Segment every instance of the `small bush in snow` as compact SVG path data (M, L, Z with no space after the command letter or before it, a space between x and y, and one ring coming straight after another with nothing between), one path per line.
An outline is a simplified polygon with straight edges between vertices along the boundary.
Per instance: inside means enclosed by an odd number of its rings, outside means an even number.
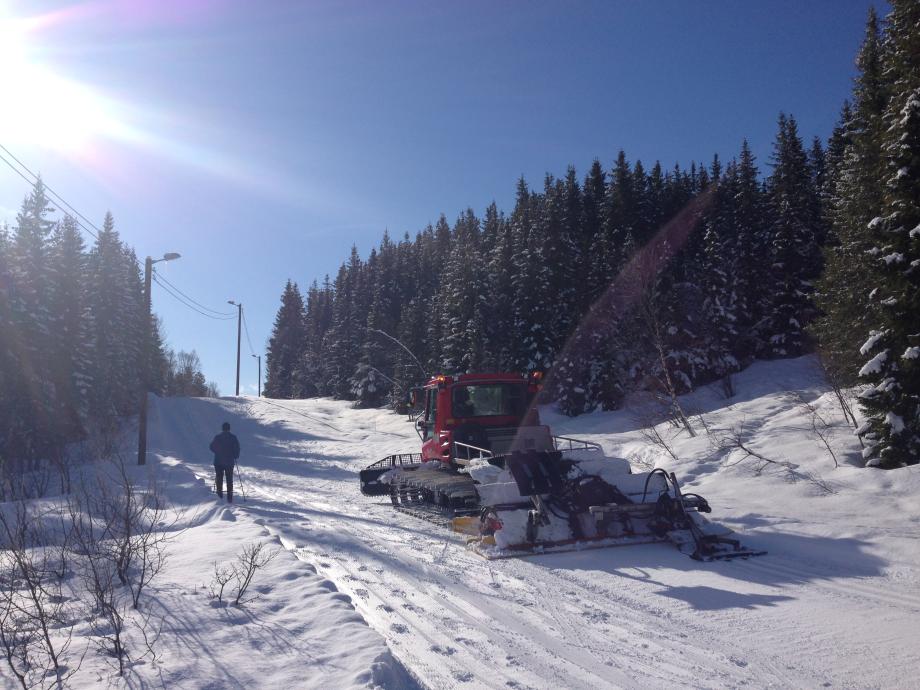
M22 500L5 509L0 509L0 650L10 671L23 688L61 686L79 669L79 662L73 663L69 651L73 620L57 569L67 558L59 553L61 546L52 544L40 516L33 513Z
M209 587L212 597L223 603L225 594L228 586L235 589L233 604L238 606L245 602L244 598L257 571L269 564L278 555L278 550L268 551L266 542L259 542L245 545L237 556L237 561L230 565L214 563L214 573Z

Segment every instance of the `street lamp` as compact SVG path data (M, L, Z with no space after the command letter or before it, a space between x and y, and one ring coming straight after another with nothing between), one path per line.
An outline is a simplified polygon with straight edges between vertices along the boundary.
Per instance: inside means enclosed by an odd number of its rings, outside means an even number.
M151 331L151 292L152 266L156 263L175 260L181 257L179 253L170 252L165 254L159 259L152 259L149 255L145 261L144 300L145 305L144 309L145 319L141 369L141 395L139 415L138 446L138 465L144 465L146 461L147 431L147 418Z
M238 328L237 351L236 382L236 390L235 395L239 397L240 365L240 356L241 334L242 309L243 305L232 300L228 300L228 304L236 306L238 309Z
M258 373L257 392L257 396L261 398L261 356L253 354L251 356L258 360Z

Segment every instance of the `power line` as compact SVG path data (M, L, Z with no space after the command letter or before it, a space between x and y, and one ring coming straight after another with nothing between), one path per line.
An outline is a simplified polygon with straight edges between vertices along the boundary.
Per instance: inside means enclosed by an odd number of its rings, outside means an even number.
M156 283L175 299L185 306L199 314L208 318L221 321L232 320L235 316L220 317L209 314L206 312L199 309L192 304L185 301L185 299L178 294L174 292L155 275L151 277Z
M71 205L51 188L48 184L43 181L43 185L48 192L52 196L76 215L74 219L81 228L95 239L99 239L97 234L102 232L95 224ZM0 158L12 169L30 185L34 185L40 177L28 167L2 144L0 144L0 148L7 154L20 166L31 175L33 179L28 179L21 171L16 168L4 157L0 154ZM80 220L81 219L97 231L95 233L83 224Z
M208 318L221 321L232 320L234 316L220 317L212 315L199 309L189 302L185 301L185 299L163 283L154 275L153 280L171 296L185 306L199 314Z
M158 279L167 285L184 298L198 307L206 311L222 317L234 317L235 314L227 312L223 312L207 307L188 295L166 278L154 269L156 275Z
M36 180L31 180L18 169L0 153L0 159L5 163L17 174L31 186L34 186ZM71 216L77 225L95 239L99 237L91 230L85 227L80 221L80 220ZM0 148L6 149L0 145ZM51 189L46 187L46 189Z
M185 306L203 316L216 320L231 320L236 315L209 308L188 295L164 277L154 273L152 279L171 296ZM98 240L98 233L102 233L101 229L69 203L43 180L43 185L50 195L74 214L73 218L77 225L95 239ZM40 177L1 143L0 149L33 178L31 179L4 156L0 153L0 159L30 186L34 186ZM247 340L252 351L251 341L247 330ZM96 232L87 227L81 220L93 228Z
M248 327L245 316L243 313L242 321L247 341L250 351L251 355L255 356L254 348L253 348L248 329Z

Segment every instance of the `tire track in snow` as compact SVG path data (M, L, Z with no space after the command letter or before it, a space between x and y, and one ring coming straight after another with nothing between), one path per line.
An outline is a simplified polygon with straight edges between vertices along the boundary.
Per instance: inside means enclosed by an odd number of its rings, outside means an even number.
M688 636L669 638L662 630L662 616L673 630L686 628L686 621L662 614L662 610L634 603L609 591L599 593L609 603L598 620L619 620L615 636L610 629L589 625L582 608L566 612L553 596L540 596L541 591L558 592L576 589L575 600L597 606L599 588L576 578L564 578L552 570L540 571L540 587L534 588L534 577L520 576L530 584L524 603L534 610L539 600L543 615L528 615L512 610L514 606L497 595L484 596L461 584L443 564L433 575L429 563L420 574L421 582L389 576L386 584L371 582L365 562L342 554L334 555L315 547L303 547L310 561L318 565L360 603L362 590L371 593L381 602L412 599L408 614L398 609L397 624L378 612L379 605L355 605L388 640L403 663L413 668L433 669L435 664L417 651L404 650L402 625L425 639L430 649L456 648L464 652L451 655L460 665L448 664L449 675L422 676L431 687L451 687L473 669L477 682L492 687L514 687L522 682L520 669L512 677L498 673L504 684L493 683L496 675L495 650L509 645L508 656L540 673L528 681L538 688L548 680L565 687L634 687L637 683L659 687L699 684L702 677L718 677L726 687L744 683L752 672L786 686L792 682L776 664L757 664L742 672L748 662L737 663L746 654L741 650L731 656L706 650L731 648L730 642L697 630L702 646ZM282 489L259 487L260 492L289 506L301 504L303 498ZM491 568L490 563L468 553L457 541L447 548L460 550L468 567ZM374 535L355 531L348 525L341 525L351 539L365 542ZM530 570L530 560L503 562L511 571ZM378 504L395 521L419 522ZM452 616L441 616L439 627L433 627L430 612L448 610ZM457 630L478 631L477 639L457 634ZM433 587L439 591L435 597L425 592Z
M341 554L331 557L322 548L306 547L298 550L315 564L335 564L324 569L353 600L364 616L385 638L401 661L432 687L462 687L472 680L490 687L540 687L550 679L554 685L569 687L628 687L638 684L664 686L698 682L706 675L719 678L728 686L745 682L730 660L704 657L685 660L686 639L677 643L677 650L656 644L654 649L669 656L665 661L642 649L651 649L652 630L660 626L659 612L635 607L614 640L608 639L609 630L588 624L580 611L564 611L547 592L575 587L577 601L596 600L596 588L559 577L550 570L540 568L537 587L529 561L509 561L504 567L526 584L524 594L510 603L493 593L487 597L462 585L458 573L445 564L427 563L410 577L394 578L399 568L389 568L387 582L374 583L367 577L366 562ZM382 533L393 522L430 526L381 506L353 499L356 486L340 486L341 482L309 482L309 497L277 487L290 477L275 477L271 470L247 467L247 490L286 508L308 509L301 515L316 524L315 512L341 510L343 489L350 504L386 514L379 520ZM350 542L367 546L373 552L386 553L397 547L401 551L390 558L412 561L419 545L355 526L351 520L333 519L324 525L340 539L347 530ZM231 411L254 412L239 403L224 401L212 413L181 415L171 421L184 436L183 447L201 435L201 431ZM453 543L445 548L457 550L463 565L458 572L492 570L492 565ZM273 523L269 518L265 524L284 538L298 540L285 521ZM611 597L618 610L602 612L608 618L626 619L623 597ZM422 647L405 644L407 634L426 640ZM376 597L378 605L365 605L361 590ZM428 557L433 545L443 548L447 541L429 538ZM433 611L450 612L439 618L432 616ZM593 635L581 631L594 627ZM454 650L448 656L439 650Z
M419 582L394 576L398 568L380 552L379 567L370 567L365 560L347 556L347 551L335 554L319 546L296 547L299 556L315 564L353 597L356 606L368 622L386 638L396 656L431 688L463 687L474 679L478 685L498 688L539 687L545 677L513 667L506 669L498 661L505 655L494 631L486 631L477 617L463 610L445 596L436 579L423 577L424 587L419 587ZM259 493L275 499L282 497L288 505L297 505L301 499L279 489L259 487ZM406 635L416 636L425 641L421 646L406 644ZM596 677L595 683L568 687L612 687ZM558 682L565 685L571 678L567 675L549 673L559 676ZM372 576L385 573L385 578Z
M895 661L860 638L858 629L838 630L827 624L839 606L847 606L856 618L881 603L887 611L917 601L883 593L855 578L836 580L827 565L791 563L782 557L701 566L660 546L633 547L632 556L570 554L490 563L466 551L461 543L434 527L358 495L355 470L392 448L394 431L363 429L334 440L304 426L304 415L285 417L276 409L217 400L211 405L165 415L190 445L207 427L234 413L265 437L264 456L245 465L246 491L255 500L244 506L346 592L367 621L386 638L395 656L423 683L437 688L492 687L698 687L862 685L871 683L872 671ZM273 453L307 457L317 452L305 471L296 475L277 471ZM345 429L363 414L340 408L334 421ZM306 440L296 440L296 450L286 449L285 433L302 428ZM331 417L326 408L299 402L310 415ZM840 670L834 661L842 654L861 657ZM189 464L207 473L207 461ZM897 640L883 647L898 650Z

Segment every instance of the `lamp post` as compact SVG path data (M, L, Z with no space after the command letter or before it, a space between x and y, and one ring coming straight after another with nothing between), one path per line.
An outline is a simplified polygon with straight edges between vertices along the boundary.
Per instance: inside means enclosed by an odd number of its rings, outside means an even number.
M239 397L240 367L240 356L242 309L243 305L232 300L228 300L228 304L235 305L238 309L238 330L237 347L236 370L236 386L235 395Z
M139 415L138 444L138 465L144 465L146 461L147 431L147 417L149 382L150 349L151 333L151 291L152 269L153 264L165 261L170 261L180 258L180 254L172 252L164 254L162 258L154 260L149 255L145 261L144 300L144 312L145 318L141 370L141 395Z
M257 397L261 397L261 355L252 354L251 356L257 359L258 363L258 371L257 392Z

